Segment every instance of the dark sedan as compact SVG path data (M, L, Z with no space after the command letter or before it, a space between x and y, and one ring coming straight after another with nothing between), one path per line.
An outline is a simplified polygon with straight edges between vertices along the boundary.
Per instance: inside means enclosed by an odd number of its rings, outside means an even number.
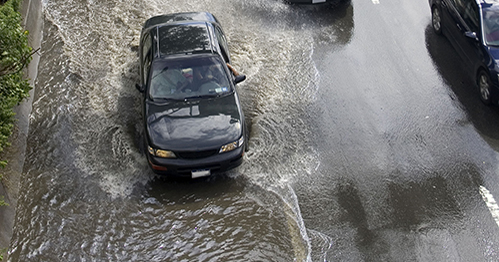
M211 13L204 12L200 13L181 13L158 16L148 19L143 26L140 42L140 65L141 83L136 86L143 95L143 113L145 134L146 154L151 168L155 173L188 176L193 178L211 175L213 172L229 170L240 165L246 148L248 137L244 118L235 85L244 80L245 76L237 73L230 65L230 57L227 40L218 20Z
M498 65L499 53L499 2L492 0L429 0L432 13L432 27L437 34L442 34L446 36L462 58L475 82L482 101L486 104L498 104L499 96L499 69Z

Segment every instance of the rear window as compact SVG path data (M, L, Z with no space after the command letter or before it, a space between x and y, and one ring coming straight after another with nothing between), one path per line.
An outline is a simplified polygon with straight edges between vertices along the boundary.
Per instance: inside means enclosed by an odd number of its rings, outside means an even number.
M201 52L203 51L210 50L210 39L205 22L196 24L167 25L166 25L159 28L159 50L162 55L166 55Z

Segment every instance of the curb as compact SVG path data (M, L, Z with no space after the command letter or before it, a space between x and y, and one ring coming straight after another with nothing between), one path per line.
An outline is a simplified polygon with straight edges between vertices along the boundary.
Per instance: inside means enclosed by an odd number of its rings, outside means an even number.
M7 167L1 171L3 178L0 184L0 195L3 195L5 201L9 206L0 207L0 250L4 248L8 248L12 237L16 210L20 187L20 183L24 164L29 127L29 119L32 109L32 105L35 87L34 83L37 77L38 71L38 65L40 57L40 52L34 54L31 62L28 66L25 75L32 87L29 98L25 100L14 109L16 121L11 138L10 137L11 146L5 149L0 158L8 161ZM23 24L25 29L29 31L28 40L31 47L36 51L41 45L43 24L42 13L42 5L41 0L23 0L21 8L21 13L23 17ZM4 259L7 260L8 254L4 254Z

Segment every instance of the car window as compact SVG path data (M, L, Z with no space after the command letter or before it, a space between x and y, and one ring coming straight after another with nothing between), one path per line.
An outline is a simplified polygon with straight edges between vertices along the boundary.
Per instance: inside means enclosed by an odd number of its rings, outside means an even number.
M480 23L478 6L474 0L453 0L455 4L456 9L460 17L461 17L468 28L463 28L463 30L469 30L474 32L478 32L480 27Z
M217 26L214 28L216 28L215 33L222 52L222 54L226 63L230 63L229 56L228 46L226 38L222 30Z
M483 25L484 29L483 30L485 42L489 45L499 46L499 10L489 9L484 9L483 14Z
M453 0L455 4L456 9L457 9L459 14L462 16L464 15L464 11L466 4L467 0Z
M193 24L171 25L167 25L163 26L158 29L159 37L159 50L162 55L182 54L184 53L205 52L210 50L210 38L205 23L191 23Z
M463 18L467 24L470 28L468 29L474 32L477 32L479 28L479 15L478 6L473 2L468 2L465 7L464 9L464 13Z
M192 59L170 60L162 60L153 63L152 68L151 78L149 86L149 95L153 100L158 99L183 99L191 97L197 97L201 98L222 95L233 91L228 78L227 72L224 67L224 62L219 58L214 56Z
M142 44L142 52L143 62L142 66L143 70L142 74L142 83L145 83L144 79L148 76L151 64L151 52L152 48L151 38L149 34L145 34L144 40Z

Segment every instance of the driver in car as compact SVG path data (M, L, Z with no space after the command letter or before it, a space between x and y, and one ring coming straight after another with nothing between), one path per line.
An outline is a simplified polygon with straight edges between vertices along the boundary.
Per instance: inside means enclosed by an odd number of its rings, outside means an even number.
M216 65L211 65L206 67L202 70L197 71L197 78L200 84L199 91L200 93L205 94L224 92L228 90L226 85L226 81L223 81L225 76L222 72L220 66ZM235 76L240 75L231 65L227 63L229 69ZM204 72L202 75L200 71Z

